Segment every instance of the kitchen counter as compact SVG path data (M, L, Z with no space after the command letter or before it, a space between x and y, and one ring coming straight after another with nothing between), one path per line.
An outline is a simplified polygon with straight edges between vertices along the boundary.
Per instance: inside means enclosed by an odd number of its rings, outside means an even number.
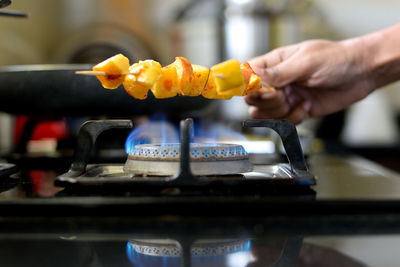
M294 252L287 257L286 264L275 266L293 266L299 257L300 266L310 266L302 262L308 257L321 262L321 254L332 258L333 263L347 262L353 264L347 266L362 266L362 259L353 259L337 246L338 243L331 240L347 240L355 235L369 238L370 244L374 244L375 235L400 234L400 175L375 163L353 155L338 155L321 153L312 155L307 160L312 173L317 177L317 185L310 190L298 194L266 196L258 195L254 196L162 197L132 197L127 194L120 196L80 196L67 194L52 185L58 171L49 169L45 170L23 171L21 180L13 187L7 189L3 180L3 191L0 195L0 247L4 255L12 247L24 249L40 244L36 249L57 248L71 251L71 243L80 245L86 242L94 246L79 248L80 253L92 253L93 248L98 251L104 251L104 246L133 248L127 240L144 239L168 239L178 240L182 244L191 244L196 240L251 240L253 245L251 250L247 250L248 262L243 265L206 264L197 266L248 266L256 257L257 245L271 253L278 247L282 253L274 255L286 255L285 248L291 247ZM123 257L125 263L118 266L142 266L133 264L128 255ZM21 261L8 255L3 256L13 263ZM26 262L19 265L11 264L7 266L25 266ZM187 256L182 266L188 266ZM103 260L104 266L114 266L105 264L109 260ZM77 257L78 262L83 260Z
M366 159L352 155L340 155L319 154L311 157L309 163L313 173L319 178L317 184L313 189L317 192L316 197L317 200L374 201L396 201L400 200L400 174Z

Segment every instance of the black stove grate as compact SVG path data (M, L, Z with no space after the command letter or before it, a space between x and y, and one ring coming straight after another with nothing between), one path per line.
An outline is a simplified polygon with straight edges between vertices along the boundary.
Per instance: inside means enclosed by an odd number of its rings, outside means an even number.
M55 182L57 186L65 187L70 191L76 191L93 192L97 194L103 194L119 192L129 192L133 195L168 195L172 196L189 195L243 195L266 194L270 195L301 194L308 194L312 191L309 187L315 184L315 177L309 172L303 155L295 126L291 122L283 120L250 120L242 122L244 127L266 127L275 130L280 136L288 158L289 164L279 164L262 166L255 172L233 175L196 176L192 174L190 167L190 136L193 122L190 118L182 121L180 126L181 138L180 169L176 175L169 177L136 177L131 174L123 172L122 165L107 165L101 164L87 165L91 151L99 134L104 131L111 128L132 128L132 122L128 120L114 120L88 121L81 127L78 139L78 144L72 165L69 172L58 177Z

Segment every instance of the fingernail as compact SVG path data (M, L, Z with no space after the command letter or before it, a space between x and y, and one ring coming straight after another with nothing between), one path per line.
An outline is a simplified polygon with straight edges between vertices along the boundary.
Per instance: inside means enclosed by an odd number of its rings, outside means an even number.
M255 113L257 109L258 108L254 106L250 106L248 110L249 115L252 116L253 116L254 112Z
M307 102L303 103L303 109L307 112L311 110L312 103L309 101L305 101Z
M268 99L272 98L274 94L270 93L264 93L261 95L261 99L265 100Z

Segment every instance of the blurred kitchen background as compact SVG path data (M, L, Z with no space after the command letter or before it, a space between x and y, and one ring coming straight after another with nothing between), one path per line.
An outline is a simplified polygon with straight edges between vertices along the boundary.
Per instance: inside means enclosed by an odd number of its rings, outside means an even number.
M15 0L4 10L11 9L28 13L30 17L22 19L0 16L0 65L79 63L95 63L119 52L125 53L132 61L149 58L159 60L163 65L168 64L178 55L184 56L194 63L209 66L226 59L236 58L242 61L267 52L274 48L312 38L323 38L338 40L372 32L397 23L400 2L395 0L339 0L335 1L323 0L223 0L219 1L205 0L153 0L149 1L133 0L34 0ZM362 153L376 155L371 148L389 148L398 147L400 99L399 82L376 92L363 101L351 107L348 111L333 115L323 119L311 120L301 126L308 133L324 139L338 140ZM247 107L239 96L229 101L221 101L218 119L228 122L235 122L248 118ZM0 151L9 151L13 149L13 133L15 129L15 116L0 112ZM386 164L395 169L399 164L386 160Z
M120 52L128 56L132 62L141 59L152 58L159 61L164 65L173 61L175 56L185 56L193 63L208 66L229 58L236 58L242 61L267 52L274 48L313 38L323 38L339 40L372 32L399 22L400 1L396 0L229 0L222 1L206 0L21 0L13 0L8 9L29 13L29 18L0 17L0 66L28 64L95 63ZM322 119L311 120L300 126L300 132L326 140L338 140L355 151L397 170L400 166L398 156L399 147L400 84L396 83L374 93L348 110ZM394 249L377 256L376 250L380 249L380 237L337 239L314 238L307 241L332 247L376 266L378 261L383 266L396 266L399 261L397 251L400 238L395 236L387 246ZM219 102L220 115L215 117L228 123L236 123L248 117L247 107L239 96L232 100ZM13 151L17 116L2 112L0 116L0 152L4 154Z

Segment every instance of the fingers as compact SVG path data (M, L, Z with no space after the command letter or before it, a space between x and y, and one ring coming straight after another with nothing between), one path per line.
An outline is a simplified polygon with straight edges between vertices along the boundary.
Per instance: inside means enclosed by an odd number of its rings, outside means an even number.
M255 101L261 99L267 99L274 98L276 95L276 89L272 87L268 87L268 88L263 86L258 90L257 91L245 96L245 100L246 99L249 101Z
M289 59L277 65L263 70L263 77L267 83L273 86L278 87L282 87L295 82L302 80L306 75L308 71L308 67L304 60L300 60L293 58L294 59Z
M296 45L293 45L282 47L275 49L264 55L257 57L254 58L249 61L250 66L254 69L263 69L272 67L277 65L285 60L294 54L298 49L298 44L294 44Z
M281 90L278 90L273 93L266 93L259 95L259 96L255 94L251 94L245 97L245 101L250 105L252 105L260 107L261 109L265 109L276 108L280 106L285 104L286 98L284 94Z
M293 94L290 94L291 88L287 87L283 90L277 90L273 92L263 93L261 89L255 93L246 96L245 101L250 105L249 112L250 116L255 119L287 119L291 121L296 124L300 123L304 120L310 117L310 113L312 106L312 102L309 100L299 100L294 101L290 99Z
M287 119L291 121L295 124L299 124L300 123L306 119L310 117L310 115L309 113L311 109L312 105L310 101L305 101L295 107L288 115L285 119Z
M250 116L255 119L273 119L271 118L280 119L286 119L291 121L295 124L298 124L310 117L309 113L311 109L311 102L305 101L299 105L289 112L289 106L287 105L274 109L262 109L256 106L250 106L249 111ZM283 114L285 116L279 116Z
M276 49L262 56L250 60L249 62L255 73L260 76L263 81L275 87L282 87L293 82L298 82L305 78L310 71L310 61L307 55L299 55L303 52L300 51L301 43L299 44L283 47Z
M281 118L285 116L290 112L290 107L287 102L283 91L281 90L274 91L276 92L258 95L256 94L252 94L245 97L245 101L251 106L249 109L250 116L256 119Z
M275 87L280 87L289 83L287 82L288 78L283 76L285 74L286 68L290 66L290 64L285 64L294 54L298 51L299 47L298 45L290 45L292 46L287 46L276 49L262 56L256 57L249 61L249 63L256 74L260 76L262 80ZM289 75L293 75L292 71ZM297 67L297 73L299 70ZM294 80L295 78L291 79Z
M249 112L251 116L256 119L288 119L296 124L301 122L305 119L309 117L309 112L311 108L311 104L310 100L305 100L310 97L303 92L302 88L294 83L300 80L308 70L307 57L305 60L297 57L296 52L300 50L298 45L283 47L272 51L262 56L253 59L249 62L254 71L260 76L263 81L273 86L284 88L270 92L265 91L264 87L258 91L245 97L245 101L250 105Z

